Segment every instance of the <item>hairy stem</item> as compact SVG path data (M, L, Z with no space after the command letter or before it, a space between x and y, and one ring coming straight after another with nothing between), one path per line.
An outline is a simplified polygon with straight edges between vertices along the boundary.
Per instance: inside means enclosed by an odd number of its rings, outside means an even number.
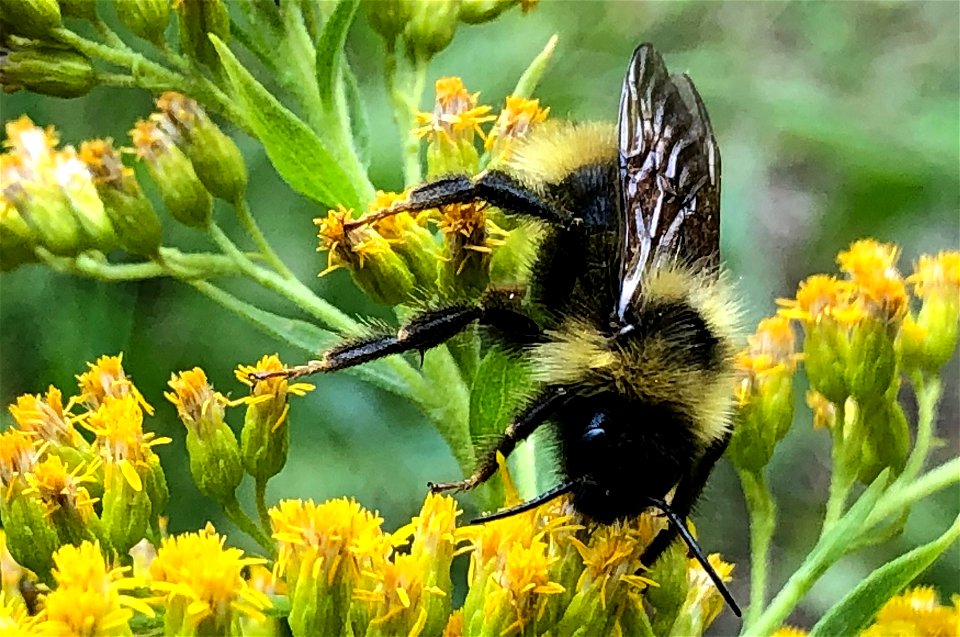
M395 121L404 139L402 151L404 182L405 186L411 186L420 182L422 177L420 163L420 140L413 131L426 80L426 65L419 61L412 71L402 71L399 66L395 48L392 46L388 49L385 61L385 74L388 92L393 108Z
M266 501L266 493L267 479L258 476L255 480L255 498L258 515L263 529L268 535L271 527Z
M252 214L248 204L242 196L233 204L241 224L253 240L265 261L286 279L296 279L295 275L285 264L267 240Z
M832 471L828 498L825 515L822 527L821 536L825 535L833 526L842 515L847 497L853 481L849 468L850 463L846 451L845 439L846 419L849 413L844 404L838 404L836 422L831 430L832 438L831 454L832 458Z
M226 515L237 527L257 542L269 555L273 556L276 551L275 544L241 508L235 497L232 501L223 504L223 508Z
M756 474L748 471L738 471L745 497L749 515L751 539L751 585L750 602L744 622L745 627L755 622L762 612L766 602L769 550L776 524L777 511L776 503L771 494L762 471Z
M942 393L942 383L939 377L926 378L918 377L912 380L917 398L918 410L917 431L915 445L908 458L903 472L896 484L909 484L922 469L930 450L933 440L936 421L937 407Z

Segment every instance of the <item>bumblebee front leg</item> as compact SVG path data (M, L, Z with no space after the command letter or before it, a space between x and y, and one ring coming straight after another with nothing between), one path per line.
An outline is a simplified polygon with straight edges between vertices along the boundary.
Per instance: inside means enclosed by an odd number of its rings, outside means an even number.
M520 288L502 287L487 290L476 305L455 305L424 312L414 317L400 328L396 334L374 335L348 341L325 352L321 358L302 365L276 371L252 373L250 378L255 381L276 377L291 379L323 372L334 372L395 354L410 351L424 352L443 343L462 331L473 322L493 326L509 334L521 342L529 342L538 338L541 332L538 324L519 310L523 294Z
M474 181L464 176L446 177L420 185L411 191L407 200L375 214L374 218L380 215L387 216L401 212L417 212L452 204L482 201L511 213L533 218L551 225L566 227L579 223L567 211L555 209L539 195L508 174L498 170L483 172ZM371 222L369 217L351 222L357 224Z
M473 489L491 478L497 469L497 453L501 454L505 457L509 456L519 443L530 435L552 415L555 411L570 399L570 390L556 385L545 389L535 398L526 407L507 428L495 445L480 458L471 476L464 480L448 483L428 483L428 488L435 493L448 491L457 492Z

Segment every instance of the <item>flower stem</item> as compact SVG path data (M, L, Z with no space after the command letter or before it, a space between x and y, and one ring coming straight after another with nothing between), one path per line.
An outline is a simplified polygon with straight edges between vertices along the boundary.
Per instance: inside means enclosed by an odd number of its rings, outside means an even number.
M394 118L404 138L403 147L403 163L404 185L411 186L421 181L420 151L420 141L412 130L415 124L416 116L423 93L426 79L426 65L422 62L418 62L412 71L401 74L398 64L398 59L395 48L391 45L388 49L385 61L385 74L388 92L394 111Z
M870 529L885 518L901 511L918 501L938 491L960 482L960 458L955 458L918 477L901 486L899 480L879 501L868 517L864 525L865 529Z
M842 515L846 500L853 481L849 471L849 463L847 458L844 432L847 427L846 419L850 413L844 404L838 404L836 422L831 430L832 438L832 471L828 498L825 515L822 527L821 536L827 533Z
M285 264L267 240L252 214L246 199L239 197L233 204L241 224L250 235L266 262L286 279L296 280L296 276Z
M909 484L920 471L927 458L933 438L937 409L942 390L942 383L939 377L927 378L917 377L913 381L917 399L918 409L917 432L915 445L908 458L903 472L896 483Z
M266 502L266 494L267 478L262 478L258 476L255 479L255 498L257 510L261 526L267 534L271 528L270 519Z
M235 497L232 501L223 504L223 508L226 515L235 525L258 543L266 552L272 556L275 554L276 550L274 543L241 508Z
M776 503L769 490L762 470L757 473L746 471L738 471L745 497L750 519L751 547L751 590L749 607L743 625L752 625L762 613L766 600L769 550L775 528L777 514Z

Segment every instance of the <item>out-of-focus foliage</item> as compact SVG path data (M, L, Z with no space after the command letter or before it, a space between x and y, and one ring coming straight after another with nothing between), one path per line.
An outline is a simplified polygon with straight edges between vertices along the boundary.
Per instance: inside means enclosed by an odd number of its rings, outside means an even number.
M500 103L527 64L554 32L562 35L553 61L536 94L556 118L613 119L624 67L634 46L643 40L655 43L675 70L689 72L708 106L723 156L723 247L725 260L745 292L751 320L771 311L771 298L787 295L808 272L828 269L838 249L861 235L899 243L908 263L920 254L960 245L960 148L960 9L953 3L608 3L543 2L533 15L507 14L494 23L459 29L452 44L433 60L428 79L456 73L488 103ZM178 442L157 448L170 483L172 532L200 528L213 511L190 480L182 432L173 407L161 398L170 370L203 366L222 392L230 393L233 363L278 350L285 361L300 358L187 288L169 280L109 285L29 266L4 275L0 289L0 403L50 384L72 386L77 362L123 350L125 366L157 412L155 431ZM351 496L380 511L392 529L419 509L426 480L460 477L445 444L411 406L352 377L323 376L291 425L293 444L285 471L270 484L270 499ZM347 313L377 317L387 315L355 287L345 271L315 280L324 263L316 254L313 219L324 211L279 180L257 143L239 136L250 171L248 197L267 235L301 279ZM784 521L773 544L771 584L775 590L805 556L821 515L816 508L827 488L828 440L796 426L774 457L769 478ZM80 99L54 100L21 93L0 97L4 121L25 113L37 122L55 122L67 143L101 135L123 140L132 120L117 114L146 115L153 107L143 91L99 87ZM380 188L398 190L402 184L399 144L382 78L383 44L362 16L351 32L346 50L371 114L370 156L372 180ZM930 528L945 528L956 515L956 492L925 500L897 541L871 550L821 580L792 622L806 625L889 557L930 539ZM749 563L742 499L731 469L718 468L696 517L705 543L737 564ZM942 457L958 454L957 360L947 366L939 435L945 440ZM936 586L945 598L959 591L953 568L960 557L955 547L918 581ZM180 245L202 248L204 241L184 228L170 228ZM736 632L725 616L714 626L718 635ZM733 582L734 593L746 600L746 578ZM237 542L226 520L213 520ZM234 395L247 393L242 383L232 384ZM110 6L102 6L104 17L115 20ZM214 216L230 214L218 204Z

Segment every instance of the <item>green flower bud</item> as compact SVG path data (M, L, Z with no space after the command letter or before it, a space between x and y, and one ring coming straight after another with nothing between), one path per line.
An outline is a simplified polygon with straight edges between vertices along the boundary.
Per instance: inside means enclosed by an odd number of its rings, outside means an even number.
M146 160L148 170L158 188L165 206L174 218L188 226L202 228L208 224L212 214L212 197L199 179L191 162L184 152L176 146L168 134L160 130L155 121L140 120L131 133L138 155Z
M0 514L6 534L7 548L17 563L31 570L45 582L50 582L50 570L53 564L52 554L61 544L56 528L48 520L41 502L23 493L23 487L14 486L11 491L0 498Z
M929 374L937 375L952 357L957 347L960 310L960 300L957 293L930 296L924 300L916 318L909 316L904 320L899 336L898 345L902 355L904 368L908 370L920 370Z
M57 0L2 0L2 6L4 17L4 21L12 33L32 38L41 38L47 36L52 30L61 26L61 11Z
M408 53L412 59L423 62L429 61L434 55L447 47L452 40L457 29L461 0L411 0L410 16L404 30L408 46Z
M151 539L154 543L159 542L161 535L161 518L165 512L170 497L169 488L166 481L164 472L158 456L151 453L147 460L147 469L144 482L144 487L151 504L150 518L148 523Z
M859 454L853 458L858 465L857 479L864 485L870 485L885 468L890 467L894 474L898 474L904 467L910 446L910 438L908 422L900 404L896 399L896 390L890 389L886 398L861 408L861 416L865 430L865 437Z
M389 243L394 252L399 255L414 276L417 290L423 295L428 296L436 292L438 280L438 246L434 235L425 225L427 213L420 213L416 218L409 213L403 212L383 216L372 224L375 231ZM405 198L403 194L378 191L376 197L369 207L370 214L377 215Z
M96 71L88 57L75 51L47 46L25 46L12 49L5 49L0 52L0 84L5 92L10 93L23 89L39 94L63 98L74 98L84 96L98 83Z
M33 249L37 235L24 220L14 206L8 202L4 198L0 198L0 271L9 271L23 264L39 261Z
M832 320L826 319L809 327L806 332L803 349L804 367L811 386L833 403L842 404L850 393L846 381L846 373L850 346L845 329Z
M64 256L74 256L82 250L84 241L79 222L63 192L59 189L47 184L25 182L12 200L22 218L38 238L38 244L47 249L54 254Z
M97 0L59 0L60 9L63 15L90 21L95 21L98 17L96 8ZM117 3L118 10L125 3Z
M518 4L518 0L462 0L459 16L460 21L469 24L480 24L492 21L505 11L510 8Z
M656 611L652 624L655 635L669 635L686 598L689 585L687 573L688 563L685 545L679 542L674 542L646 574L659 585L646 589L644 597Z
M403 31L410 19L412 11L412 0L379 0L381 1L364 3L370 26L388 42L393 42Z
M218 69L220 65L219 57L209 38L209 34L215 35L225 43L230 40L230 20L225 0L183 0L177 7L181 49L185 55L213 69Z
M190 159L200 180L211 194L226 201L235 202L242 196L246 188L248 176L245 164L239 149L233 141L221 131L194 100L175 92L166 92L156 101L160 112L167 117L183 138L180 146Z
M170 19L170 7L169 0L124 0L116 4L117 15L121 22L136 35L157 45L161 45L164 41L164 35Z
M148 495L138 477L132 478L138 472L119 463L109 462L105 465L104 482L104 494L102 500L102 509L100 518L103 525L105 538L111 547L120 554L125 554L144 537L148 527L152 506Z
M132 253L147 256L155 256L162 241L162 227L152 204L142 191L131 169L125 166L109 140L92 140L81 144L80 157L87 165L93 175L97 191L122 247Z
M224 420L226 399L210 386L202 369L196 368L173 375L168 384L175 391L164 394L177 408L179 416L187 428L187 448L189 456L191 473L200 492L221 504L235 502L235 491L242 479L243 473L239 446L234 434Z
M896 326L875 318L866 318L851 330L846 381L850 394L863 404L878 400L886 393L895 379L897 372L897 356L894 344Z

